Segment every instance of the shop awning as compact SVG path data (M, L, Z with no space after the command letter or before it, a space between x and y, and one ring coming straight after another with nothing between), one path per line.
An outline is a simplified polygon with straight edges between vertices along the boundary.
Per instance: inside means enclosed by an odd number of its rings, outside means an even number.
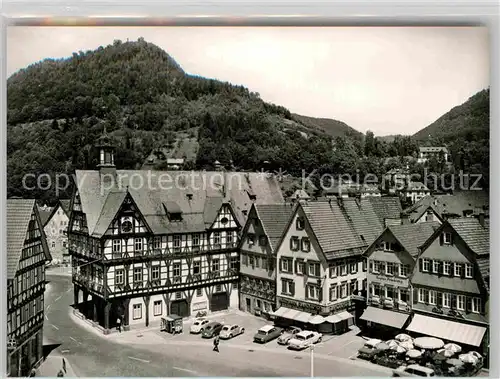
M486 330L486 328L437 318L416 314L410 324L406 329L409 331L415 332L459 343L475 346L480 346Z
M368 321L379 324L388 326L399 329L403 327L409 316L410 315L373 307L367 307L364 313L360 318L362 320Z
M336 315L334 314L326 317L325 320L330 323L334 324L342 321L342 319Z
M336 316L337 316L343 320L348 320L354 318L352 314L346 311L343 311L336 314Z
M274 316L284 318L301 322L307 323L312 316L311 314L304 312L284 307L280 307L278 310L273 313Z

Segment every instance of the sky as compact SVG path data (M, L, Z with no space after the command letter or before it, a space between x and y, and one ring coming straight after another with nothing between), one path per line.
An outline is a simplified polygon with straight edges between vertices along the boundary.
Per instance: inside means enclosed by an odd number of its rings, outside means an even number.
M136 40L140 37L159 46L175 59L187 73L226 81L247 87L250 91L258 92L263 100L286 107L292 112L308 116L337 119L362 132L373 131L375 135L412 134L427 126L452 108L465 102L469 97L490 85L490 52L488 29L480 27L205 27L56 27L10 26L7 31L7 75L45 58L64 58L79 50L85 51L112 44L114 40Z

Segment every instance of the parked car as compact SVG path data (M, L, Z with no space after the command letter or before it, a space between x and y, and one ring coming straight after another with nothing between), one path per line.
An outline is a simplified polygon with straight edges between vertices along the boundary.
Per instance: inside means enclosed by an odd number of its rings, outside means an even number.
M282 328L276 327L271 325L267 325L265 326L260 328L254 336L254 342L262 343L266 343L277 338L282 334L283 330Z
M190 328L190 333L194 334L198 334L202 332L203 328L208 324L209 324L209 320L207 319L196 319L193 323Z
M302 331L303 330L297 327L289 327L280 335L277 341L279 345L287 345L292 338L298 333Z
M298 333L289 341L288 346L290 349L301 350L306 348L316 343L321 342L322 338L322 334L317 332L311 331L302 331Z
M219 335L219 334L222 329L223 325L219 322L215 322L213 321L204 326L202 332L201 331L202 337L203 338L212 338L217 335Z
M234 324L235 325L227 325L223 326L220 332L219 337L222 339L229 339L244 333L245 329L242 327L238 325Z
M393 371L393 377L434 377L435 373L433 369L415 364L405 366L401 366Z
M358 356L359 358L371 361L375 358L380 351L380 350L371 345L367 344L366 344L358 350Z

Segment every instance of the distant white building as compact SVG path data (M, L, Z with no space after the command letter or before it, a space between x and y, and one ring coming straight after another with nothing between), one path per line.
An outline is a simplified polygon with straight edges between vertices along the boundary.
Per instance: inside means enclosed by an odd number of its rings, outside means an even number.
M443 153L445 162L449 162L449 153L446 147L420 147L419 150L419 156L417 162L419 163L423 163L427 162L430 158L434 156L434 157L439 158L442 153Z
M181 168L184 164L184 159L182 158L168 158L167 161L167 165L168 169L177 170Z
M425 197L430 195L430 190L421 182L409 182L405 188L400 192L400 196L404 199L409 200L414 203Z

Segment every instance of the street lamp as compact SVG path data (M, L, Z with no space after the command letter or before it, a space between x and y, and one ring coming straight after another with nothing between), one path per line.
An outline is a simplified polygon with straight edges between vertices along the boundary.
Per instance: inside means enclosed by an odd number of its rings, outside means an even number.
M310 374L311 378L314 378L314 345L311 345L310 348Z

